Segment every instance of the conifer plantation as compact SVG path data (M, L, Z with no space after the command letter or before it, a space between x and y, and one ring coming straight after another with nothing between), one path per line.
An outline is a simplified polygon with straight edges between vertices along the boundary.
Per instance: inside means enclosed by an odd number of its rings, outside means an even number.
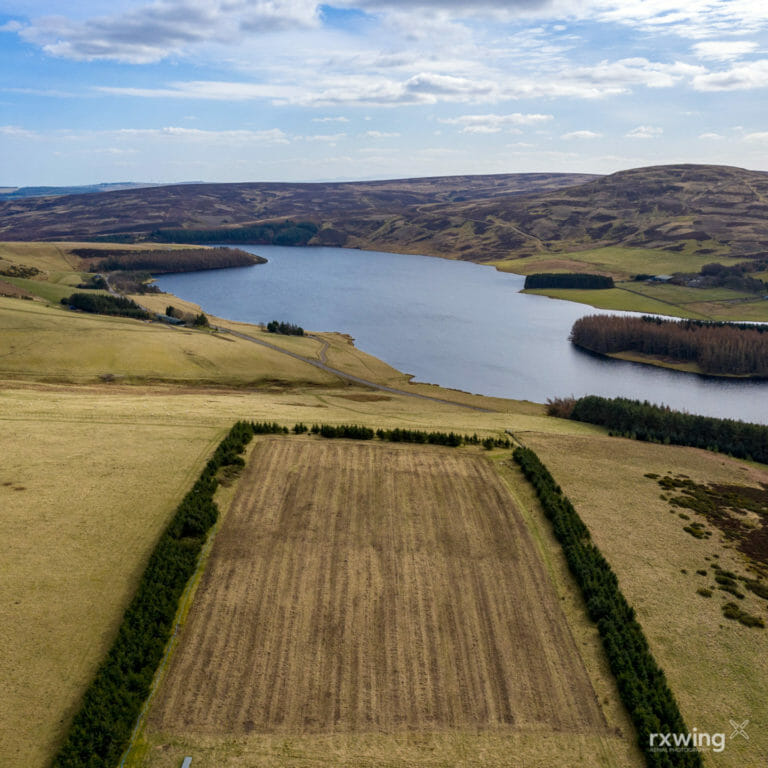
M708 322L693 320L677 321L645 316L639 318L613 315L589 315L581 318L573 324L570 337L572 343L591 352L607 355L631 351L653 356L667 357L676 361L696 363L705 374L768 377L768 327L758 325Z

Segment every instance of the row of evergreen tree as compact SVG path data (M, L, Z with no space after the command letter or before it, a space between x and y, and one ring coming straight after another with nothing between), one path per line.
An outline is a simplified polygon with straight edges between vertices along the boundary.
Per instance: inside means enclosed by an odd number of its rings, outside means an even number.
M546 289L550 288L561 289L606 289L614 287L613 277L597 274L585 273L535 273L525 277L524 289Z
M272 222L234 228L200 229L166 229L153 231L149 236L150 240L157 242L184 243L212 243L269 244L289 246L305 245L318 231L318 226L312 222L286 220L278 222Z
M368 440L376 438L386 442L402 442L420 444L442 445L452 447L457 447L463 445L483 445L487 450L495 447L502 448L512 448L512 443L508 438L496 437L481 438L477 434L469 435L452 432L412 430L399 428L391 429L378 429L374 432L371 428L360 425L338 425L314 424L309 430L302 424L297 424L292 430L297 433L307 431L325 438L342 438Z
M748 375L768 378L768 326L691 320L672 320L645 316L640 318L614 315L590 315L578 319L572 327L570 339L575 345L599 354L609 354L627 351L670 357L677 361L694 362L706 373L721 375Z
M85 694L80 710L75 717L65 741L53 763L54 768L114 768L128 744L135 723L150 689L153 678L172 633L179 600L190 577L194 572L208 531L217 519L218 511L213 496L218 484L216 474L223 466L243 464L241 454L255 432L248 422L237 422L219 445L193 487L179 505L173 518L154 549L133 599L126 611L112 647Z
M279 322L274 320L266 324L266 330L271 333L286 335L304 336L305 334L304 329L298 325L283 321Z
M155 250L135 250L121 249L115 250L85 249L74 249L73 253L83 258L96 259L89 267L89 272L120 271L144 271L156 274L197 271L202 270L246 266L265 262L263 258L235 248L220 247L216 248L199 248Z
M86 312L115 316L122 316L140 319L150 319L151 315L133 301L125 297L106 294L82 293L78 292L61 299L61 304Z
M562 546L569 568L581 590L590 618L596 623L611 670L616 679L621 697L637 730L639 746L650 768L699 768L703 763L698 752L656 751L652 749L650 735L656 733L688 734L677 704L662 671L654 659L641 627L620 589L615 574L590 537L589 532L571 503L534 452L526 448L516 448L513 457L535 489L547 517L551 521L555 535Z
M553 414L606 427L614 434L644 441L697 447L719 452L739 458L768 463L768 426L731 419L724 419L691 414L643 401L624 398L606 398L598 396L586 396L574 401L561 400L550 403L550 410Z

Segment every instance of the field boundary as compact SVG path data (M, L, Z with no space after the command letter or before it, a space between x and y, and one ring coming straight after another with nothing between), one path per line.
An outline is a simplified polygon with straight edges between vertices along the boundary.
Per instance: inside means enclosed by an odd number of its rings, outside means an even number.
M216 522L209 531L206 541L199 555L197 568L191 577L184 592L179 600L177 612L174 623L173 632L166 646L163 657L156 671L148 694L141 711L138 716L128 745L119 764L119 768L131 768L136 760L141 754L133 755L134 750L141 750L142 745L140 741L141 733L146 723L146 717L150 706L167 671L168 663L178 643L179 631L183 626L188 616L190 608L204 571L217 533L229 509L232 499L229 499L225 509L221 511Z
M563 549L570 570L583 594L589 618L596 623L611 670L616 679L620 696L637 730L638 744L649 768L700 768L703 764L698 750L660 750L654 747L654 738L690 735L664 674L653 657L642 629L619 587L617 577L591 538L589 530L546 467L530 448L516 448L513 457L533 487Z
M84 765L94 768L113 768L123 754L132 734L171 634L178 611L179 601L197 567L208 532L218 519L218 509L213 497L219 484L216 476L220 468L227 466L243 467L244 462L240 455L254 434L250 424L241 421L236 423L216 449L192 488L180 503L175 514L158 541L150 557L132 601L126 610L112 646L83 697L81 705L53 762L54 768L79 768Z

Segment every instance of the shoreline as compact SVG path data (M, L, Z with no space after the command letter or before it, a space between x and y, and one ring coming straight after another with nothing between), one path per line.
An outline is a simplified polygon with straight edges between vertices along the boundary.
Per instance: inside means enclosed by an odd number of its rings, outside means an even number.
M614 353L601 353L579 345L571 343L581 352L603 359L608 359L672 370L680 373L698 376L703 379L764 382L768 380L768 376L762 376L755 374L718 374L705 372L694 362L677 361L671 358L664 358L631 351L625 351Z

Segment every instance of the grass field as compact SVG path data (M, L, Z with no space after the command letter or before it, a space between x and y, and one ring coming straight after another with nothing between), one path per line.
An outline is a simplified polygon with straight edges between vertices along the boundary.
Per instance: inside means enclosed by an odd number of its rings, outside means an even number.
M617 280L626 280L637 274L671 274L675 272L697 272L705 264L716 261L728 265L736 264L745 259L731 258L725 253L714 253L702 254L689 247L680 252L673 252L660 249L634 248L619 246L608 246L586 250L570 251L554 255L550 253L541 253L521 259L498 262L499 268L521 274L570 271L579 272L595 272L609 274Z
M0 297L0 325L4 328L0 340L0 376L9 376L86 383L105 376L128 382L156 381L237 386L254 386L285 381L331 385L341 382L333 375L279 353L230 336L189 329L175 329L169 326L124 318L91 315L43 305L39 303Z
M743 557L717 534L708 540L698 540L682 530L686 524L661 497L660 486L645 473L683 473L697 482L723 482L757 486L768 481L768 470L763 466L750 464L696 449L655 445L608 437L586 437L532 433L522 436L548 466L589 527L596 542L618 575L622 590L636 610L655 657L665 671L688 727L711 733L733 733L729 721L750 720L749 742L742 738L728 739L723 754L704 756L707 766L742 768L765 765L768 760L768 667L758 660L768 657L768 630L749 628L724 618L720 607L730 596L715 589L712 599L697 595L697 588L715 586L711 577L696 573L718 562L722 568L747 574ZM739 603L742 608L767 620L766 602L749 593Z
M600 290L552 289L532 290L527 292L587 304L596 308L631 311L689 318L719 320L768 321L768 302L756 295L724 289L700 289L663 284L651 284L629 280L636 274L671 274L677 272L698 272L703 265L715 261L728 265L739 263L742 259L734 259L719 253L699 254L689 247L678 253L660 250L611 246L602 248L556 254L542 254L519 259L493 262L498 269L526 275L539 272L589 272L611 275L616 282L616 288Z
M47 765L84 689L104 654L162 527L222 430L213 425L148 423L96 410L76 421L64 411L38 415L9 407L9 400L3 396L0 423L0 452L4 457L0 471L0 507L3 511L3 577L0 581L0 681L0 763L7 768L30 768Z
M366 764L424 764L507 764L510 747L518 745L520 765L536 765L530 758L545 744L554 744L559 765L579 765L590 748L597 753L596 765L628 764L628 747L605 717L553 585L521 514L492 465L480 456L458 451L293 439L264 439L255 449L233 505L216 540L176 652L149 715L142 766L172 765L201 738L202 754L195 749L195 765L233 765L244 756L248 765L272 765L272 757L257 754L287 740L318 760L326 744L340 751L337 764L354 765L367 749ZM290 751L274 765L298 765ZM407 760L388 752L398 741ZM246 750L238 756L231 748L232 737ZM461 755L480 746L486 757Z
M126 386L118 384L70 385L0 381L0 450L5 458L0 474L0 502L5 522L0 639L0 686L4 694L0 709L0 765L10 768L45 768L85 688L110 643L126 603L162 525L196 475L207 452L237 419L349 423L500 434L506 428L543 429L549 423L572 432L595 431L592 427L547 418L542 407L505 401L504 410L481 412L403 396L377 396L359 388L285 387L254 391L170 385ZM500 401L475 397L471 400L495 407Z

